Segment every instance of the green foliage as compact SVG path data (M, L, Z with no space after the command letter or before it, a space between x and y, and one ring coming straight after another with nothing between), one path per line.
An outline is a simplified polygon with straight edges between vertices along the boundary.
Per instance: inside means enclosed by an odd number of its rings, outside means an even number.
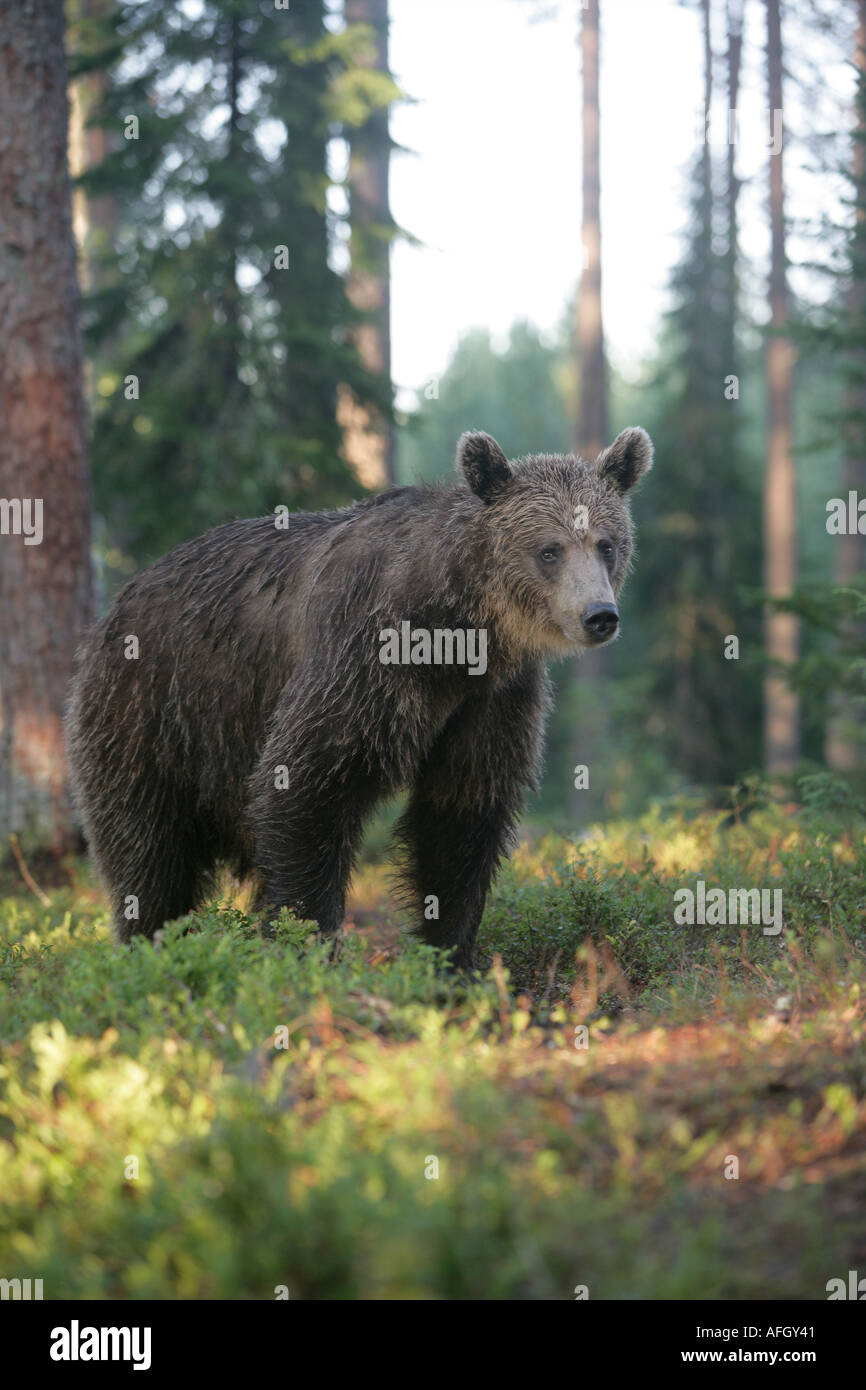
M844 709L845 734L854 762L848 774L861 795L866 785L866 656L864 652L864 632L866 628L866 576L865 572L848 588L825 583L799 586L790 599L773 603L777 609L796 613L801 621L804 638L801 658L787 677L800 695L806 709L822 729L832 700L839 701Z
M360 490L340 456L341 433L337 420L337 385L350 386L359 400L390 413L390 385L363 369L348 332L357 319L334 261L346 221L332 210L336 179L329 164L329 143L396 99L392 79L359 66L369 37L364 26L331 29L324 0L296 0L289 10L210 0L193 12L178 0L155 0L147 6L122 0L105 21L78 31L73 72L106 74L105 93L91 120L109 134L108 156L80 180L91 198L109 198L115 224L86 307L95 389L93 444L94 493L106 543L141 562L231 516L271 510L278 502L296 508L341 505ZM126 381L138 378L139 399L127 399ZM288 247L289 268L278 266L278 247ZM138 121L137 138L126 138L130 115Z
M571 446L572 432L563 387L567 359L565 339L547 346L530 323L519 322L512 326L504 351L495 350L487 329L475 329L462 337L446 370L435 385L438 394L421 393L417 409L398 437L398 470L402 482L447 477L453 472L456 440L465 429L482 428L495 435L509 457L542 452L567 452Z
M824 160L839 181L841 217L822 212L819 223L823 262L809 266L814 277L826 283L821 302L800 304L795 330L803 361L800 409L803 413L801 483L802 533L805 574L788 607L802 619L803 655L791 677L817 734L810 751L820 757L829 715L837 765L845 765L863 792L866 766L863 714L866 707L866 666L863 656L866 633L866 541L859 535L828 535L827 504L834 495L847 503L849 490L862 497L866 488L866 306L866 167L863 160L866 137L866 73L858 62L853 139L846 141L843 161ZM817 576L812 558L819 545L828 559ZM853 32L846 42L854 46Z
M754 808L755 787L728 814L657 808L639 821L617 823L574 846L554 838L521 848L488 906L482 946L503 956L484 978L470 983L442 972L433 950L405 941L398 950L368 952L363 937L351 932L336 963L305 925L281 917L266 936L237 908L214 906L166 929L157 943L111 948L102 906L87 885L54 891L49 909L10 891L0 903L0 1261L9 1275L43 1278L46 1297L271 1299L280 1285L294 1298L568 1298L584 1283L593 1298L823 1297L826 1278L855 1265L850 1211L866 1119L863 1020L865 822L829 811L792 817L770 803ZM697 876L726 885L778 884L784 893L786 931L777 939L752 929L677 927L671 921L672 892ZM789 1025L772 1016L777 993L792 997ZM740 1182L722 1176L730 1153L740 1156Z
M487 913L481 945L503 954L518 985L538 990L553 976L560 991L570 988L576 955L587 942L611 949L628 987L622 993L610 992L605 1006L620 1011L625 1004L671 1017L684 997L693 1009L711 1006L718 986L717 962L726 956L727 1005L731 1006L739 991L750 995L758 971L768 991L787 992L800 955L789 955L789 938L796 941L798 951L812 949L832 920L844 945L860 952L866 949L866 905L863 900L866 840L844 828L852 822L862 825L862 811L837 778L833 795L826 780L802 779L804 795L821 812L794 825L752 785L747 820L734 799L734 809L696 815L693 808L656 804L636 821L615 822L580 839L571 862L557 866L540 886L519 874L507 877ZM693 887L698 876L709 886L763 886L783 891L784 926L780 936L764 935L761 928L732 925L683 927L674 921L674 888ZM538 855L549 855L551 841L542 838ZM521 862L535 863L536 855L522 851Z

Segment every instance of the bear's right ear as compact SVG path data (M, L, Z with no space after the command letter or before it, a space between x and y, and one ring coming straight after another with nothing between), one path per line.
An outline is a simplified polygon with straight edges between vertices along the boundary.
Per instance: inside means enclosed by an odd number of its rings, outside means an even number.
M457 466L463 473L472 491L487 504L504 490L512 480L513 475L506 457L499 445L490 435L480 431L467 431L460 437L457 447Z
M647 432L640 427L631 427L622 431L610 445L600 453L594 465L600 476L619 493L626 494L653 465L653 445Z

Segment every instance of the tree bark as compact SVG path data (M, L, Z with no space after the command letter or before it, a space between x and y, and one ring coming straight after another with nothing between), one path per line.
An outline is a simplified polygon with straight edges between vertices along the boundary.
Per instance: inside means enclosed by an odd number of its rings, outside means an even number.
M2 709L0 744L0 824L4 846L13 831L30 845L64 853L76 844L61 719L75 648L91 607L88 467L77 281L67 158L68 113L62 0L0 0L0 341L5 346L0 358L0 494L5 501L0 538L0 678ZM43 530L40 543L28 544L15 517L38 514L37 503L42 506Z
M727 207L728 219L727 252L728 294L730 299L728 340L725 346L728 374L736 371L736 330L738 299L738 240L737 207L740 185L736 172L736 155L737 143L729 131L727 153ZM735 132L737 129L739 86L743 39L743 0L728 0L727 9L728 48L727 63L728 106Z
M349 190L351 225L350 248L351 266L347 287L350 303L364 317L352 336L365 369L391 382L390 286L390 250L388 237L382 230L390 227L389 182L390 145L388 107L378 109L350 135ZM347 459L365 486L377 489L394 483L394 445L392 421L381 413L357 401L347 387L342 389L340 407ZM389 73L389 31L388 0L345 0L346 25L366 24L374 31L374 42L366 64L385 74Z
M608 442L607 389L601 294L600 159L599 64L599 0L589 0L582 14L580 43L582 60L582 230L583 262L577 306L577 339L580 377L579 408L576 445L578 453L593 461Z
M764 493L764 586L770 597L785 597L793 591L797 578L796 478L792 446L791 403L794 360L793 344L785 334L789 321L786 245L783 151L770 152L770 180L771 263L769 284L770 330L766 348L766 379L768 406L768 427ZM764 685L764 764L768 774L785 774L794 769L799 753L799 701L778 667L792 665L799 656L799 624L795 615L768 611L765 618L765 652L768 664ZM779 0L766 0L767 24L767 68L770 121L774 122L774 112L782 112L783 56Z
M95 293L111 281L111 273L104 262L113 249L119 219L116 198L107 194L89 198L80 188L73 191L73 228L80 255L80 273L84 291ZM73 83L70 96L69 164L73 179L100 165L111 151L110 133L102 126L87 124L100 104L109 83L106 70L94 70ZM113 0L75 0L69 5L70 25L79 30L88 42L92 41L92 26L104 20L111 10Z
M582 12L580 43L582 74L582 267L576 313L579 395L575 447L577 454L593 461L608 442L607 377L604 343L602 300L600 198L600 105L599 101L600 23L599 0L589 0ZM599 650L584 653L575 665L577 697L573 766L586 765L589 769L589 790L572 790L572 808L577 819L591 820L602 809L603 799L595 780L591 757L598 750L609 747L607 698L604 692L607 675L607 653Z
M239 364L240 320L240 300L237 277L239 236L236 221L236 202L227 197L223 211L221 234L225 242L225 278L223 294L223 307L225 315L224 335L223 378L226 391L230 393L237 390ZM240 120L239 97L241 77L241 29L238 15L233 11L227 23L225 37L226 97L229 108L228 133L226 156L229 178L234 172L240 158Z

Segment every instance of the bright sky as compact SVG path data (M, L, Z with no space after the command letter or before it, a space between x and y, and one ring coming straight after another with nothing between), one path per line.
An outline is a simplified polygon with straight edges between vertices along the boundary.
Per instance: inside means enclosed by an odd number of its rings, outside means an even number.
M482 324L501 336L516 317L527 317L543 329L554 328L578 279L580 267L580 66L578 42L579 0L391 0L391 63L396 79L417 104L400 107L391 118L394 140L418 153L394 156L391 183L392 209L397 221L425 244L418 248L399 243L393 253L393 364L402 405L412 402L405 388L417 388L442 371L462 330ZM631 374L653 345L670 267L679 256L684 218L684 172L695 150L701 94L701 43L698 15L670 0L602 0L601 86L603 305L609 354L617 368ZM763 205L770 126L763 75L763 4L749 0L738 172L757 176L741 197L741 234L745 251L761 260L768 245ZM786 174L814 205L816 192L797 173L798 156L793 150ZM724 140L724 111L712 140Z

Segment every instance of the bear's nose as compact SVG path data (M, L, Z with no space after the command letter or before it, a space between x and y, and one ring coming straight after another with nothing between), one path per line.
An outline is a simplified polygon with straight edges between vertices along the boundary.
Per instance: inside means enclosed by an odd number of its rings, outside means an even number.
M605 640L615 633L619 621L617 609L612 605L605 603L589 604L584 610L581 616L581 622L587 634L597 641Z

